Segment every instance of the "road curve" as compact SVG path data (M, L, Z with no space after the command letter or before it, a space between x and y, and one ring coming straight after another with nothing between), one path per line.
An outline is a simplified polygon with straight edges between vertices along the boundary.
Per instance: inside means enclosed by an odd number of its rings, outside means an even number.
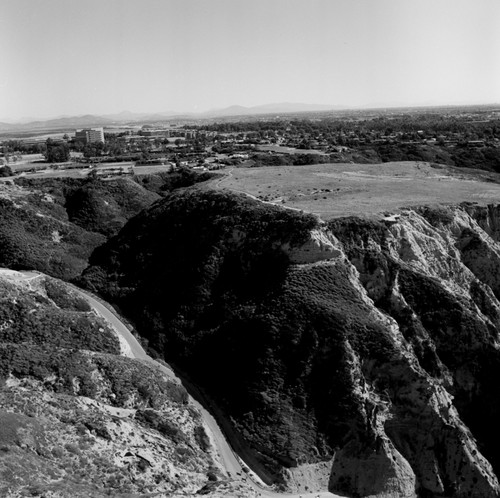
M278 493L268 488L239 458L232 450L215 419L198 401L191 397L191 401L201 413L203 419L212 432L222 462L229 477L238 480L242 480L242 476L246 475L250 478L245 482L252 486L262 497L283 498L343 498L327 491L294 494L284 493ZM72 285L70 286L83 297L99 315L109 323L118 335L126 341L134 358L146 361L159 369L170 378L181 382L172 370L148 356L140 344L117 314L104 305L90 294L79 288ZM8 273L11 278L16 277L20 280L29 281L45 275L37 272L19 271L19 272L0 268L0 275Z
M113 328L128 344L134 358L146 361L160 370L170 378L180 381L172 370L148 356L140 344L131 332L123 323L118 316L105 306L98 300L83 290L73 287L76 290L86 299L96 312L104 318ZM221 431L214 418L195 400L191 398L192 403L201 411L205 421L212 431L215 437L220 455L227 472L231 476L237 478L237 474L242 472L242 467L223 436Z
M149 357L130 331L115 314L97 300L83 290L75 288L89 303L96 311L112 325L116 332L122 336L128 343L135 358L145 360L159 368L168 376L172 378L177 378L173 371ZM235 479L240 479L249 469L243 466L239 459L231 449L219 426L213 416L197 401L191 397L192 402L201 413L204 420L211 430L215 438L216 443L222 462L229 476ZM314 498L318 497L325 498L335 498L338 496L326 491L313 493L290 494L278 493L271 490L265 487L264 483L261 484L257 482L257 476L253 475L250 483L264 496L290 498Z

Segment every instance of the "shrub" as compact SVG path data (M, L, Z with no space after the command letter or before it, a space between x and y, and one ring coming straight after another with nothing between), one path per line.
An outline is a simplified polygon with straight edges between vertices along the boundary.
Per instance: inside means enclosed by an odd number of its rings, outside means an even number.
M66 310L82 312L91 311L92 308L86 300L71 290L63 283L48 277L44 278L44 286L48 296L58 307Z

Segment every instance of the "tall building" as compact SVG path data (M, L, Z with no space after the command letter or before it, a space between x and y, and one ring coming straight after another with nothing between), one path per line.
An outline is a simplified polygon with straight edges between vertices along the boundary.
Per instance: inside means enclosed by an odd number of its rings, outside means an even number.
M80 141L86 144L99 142L103 143L105 142L103 128L102 127L98 128L88 128L75 131L75 141Z

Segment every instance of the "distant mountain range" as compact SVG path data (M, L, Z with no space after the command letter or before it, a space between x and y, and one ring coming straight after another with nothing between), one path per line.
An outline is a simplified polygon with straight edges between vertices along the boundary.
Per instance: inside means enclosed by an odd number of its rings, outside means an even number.
M116 124L147 122L153 122L176 118L193 119L239 116L247 116L265 114L281 114L303 112L338 110L343 107L318 104L290 103L274 103L270 104L248 107L236 105L224 108L211 110L199 113L183 113L171 111L156 113L137 113L126 111L114 114L98 115L64 116L51 119L22 122L0 122L0 131L20 131L71 128L77 128L97 126L110 126Z
M70 128L75 128L111 125L113 121L102 116L84 115L85 116L63 117L45 120L41 120L24 123L12 123L0 122L0 131L24 131L31 130L35 131L40 130Z
M309 112L319 111L338 110L346 107L318 104L290 103L286 102L284 103L275 103L250 107L239 106L237 105L221 109L216 109L203 113L203 115L212 117L225 116L252 115L261 114Z

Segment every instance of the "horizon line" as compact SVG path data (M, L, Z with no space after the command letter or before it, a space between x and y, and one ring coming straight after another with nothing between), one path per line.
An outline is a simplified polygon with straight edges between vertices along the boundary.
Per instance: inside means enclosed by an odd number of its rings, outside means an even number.
M130 111L126 109L121 111L113 112L91 112L72 114L55 115L44 117L30 117L14 118L4 117L0 118L0 122L5 124L18 125L62 119L83 118L81 117L90 116L98 118L104 118L117 116L121 114L142 115L148 116L161 115L166 119L180 117L202 117L203 115L212 114L209 118L226 117L231 117L215 114L232 108L239 107L243 109L251 110L257 108L275 106L280 105L321 106L325 108L320 110L284 110L279 112L285 114L316 112L341 111L354 110L358 111L367 110L400 109L427 108L453 107L490 106L500 106L500 102L437 103L420 103L416 104L396 103L388 104L380 103L356 105L325 104L317 103L289 102L273 102L275 103L261 104L249 106L234 104L219 108L212 108L205 110L195 111ZM269 115L279 111L269 111ZM237 117L238 113L232 116ZM267 114L263 112L259 114Z

